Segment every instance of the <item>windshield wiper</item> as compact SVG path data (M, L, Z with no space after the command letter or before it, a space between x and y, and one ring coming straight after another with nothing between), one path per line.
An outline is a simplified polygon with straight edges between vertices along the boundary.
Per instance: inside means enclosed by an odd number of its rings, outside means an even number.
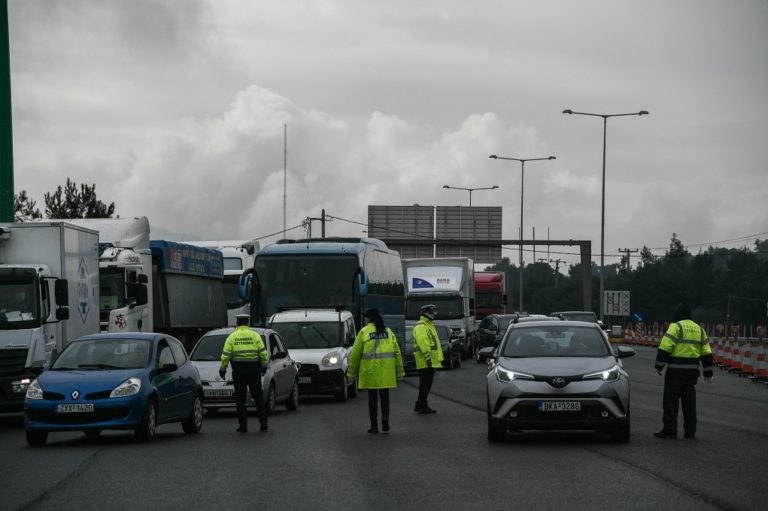
M103 364L99 363L100 364L80 364L79 363L78 368L85 368L106 369L124 369L121 367L107 364Z

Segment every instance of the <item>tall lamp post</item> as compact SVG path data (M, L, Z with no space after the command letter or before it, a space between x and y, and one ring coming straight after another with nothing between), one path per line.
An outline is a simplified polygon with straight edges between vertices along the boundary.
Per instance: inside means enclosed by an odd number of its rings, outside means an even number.
M605 178L606 148L607 120L609 117L632 116L637 116L648 115L649 111L643 110L637 112L617 114L600 114L574 111L570 109L566 109L561 113L572 115L582 115L598 117L602 117L604 122L603 150L602 171L601 229L600 268L599 280L600 286L599 296L600 310L599 316L601 321L604 319L604 256L605 206Z
M520 230L519 235L521 243L519 249L519 312L523 312L523 251L522 247L523 231L523 209L524 187L524 170L525 162L529 161L550 160L556 159L555 156L536 158L528 158L526 159L510 157L503 157L495 155L490 155L489 158L516 161L521 162L521 196L520 207L521 211L520 216Z
M447 189L464 190L469 192L469 206L472 207L472 192L479 190L491 190L500 188L496 185L489 187L471 188L455 187L447 185L443 185L443 189Z

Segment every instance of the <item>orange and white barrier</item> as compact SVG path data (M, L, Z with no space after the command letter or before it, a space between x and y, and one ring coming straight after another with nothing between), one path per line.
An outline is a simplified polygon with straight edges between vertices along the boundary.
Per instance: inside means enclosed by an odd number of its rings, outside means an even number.
M768 381L768 366L766 360L766 355L768 351L768 344L766 344L766 341L758 340L757 345L755 352L756 366L756 379L763 381Z
M755 364L753 357L753 339L745 339L743 347L742 366L742 370L743 374L751 378L755 376L756 372Z
M733 372L742 373L742 351L743 341L738 341L740 339L734 338L732 350L733 356L731 370Z
M731 340L726 337L724 341L724 349L723 368L724 368L730 371L732 367L733 363L733 357Z

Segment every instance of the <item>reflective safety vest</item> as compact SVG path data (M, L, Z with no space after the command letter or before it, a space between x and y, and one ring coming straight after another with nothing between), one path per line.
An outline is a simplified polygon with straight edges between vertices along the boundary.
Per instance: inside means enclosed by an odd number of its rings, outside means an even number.
M419 320L419 322L413 329L414 351L414 357L417 370L429 367L426 360L431 360L431 367L436 369L442 367L443 353L442 347L433 321L427 317L422 315Z
M405 376L400 348L396 338L391 329L387 328L385 333L377 333L374 325L370 323L359 331L357 335L349 357L349 366L347 372L347 376L352 379L357 379L357 388L362 389L375 389L396 388L396 379Z
M659 371L666 367L670 370L694 370L698 372L700 361L703 367L704 377L712 376L712 351L704 329L692 320L683 320L670 325L658 348L655 367Z
M221 356L221 368L226 369L230 361L235 362L244 362L257 363L266 368L268 361L265 345L260 335L249 327L244 325L238 327L226 338Z

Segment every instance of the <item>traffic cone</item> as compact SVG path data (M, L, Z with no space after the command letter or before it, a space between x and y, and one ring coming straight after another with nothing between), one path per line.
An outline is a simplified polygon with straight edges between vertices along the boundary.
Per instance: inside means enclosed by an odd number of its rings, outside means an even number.
M712 338L713 364L719 367L722 366L723 358L723 346L722 339L718 337Z
M742 373L742 350L743 342L736 338L734 341L732 350L733 354L733 358L731 368L731 372L738 373Z
M752 379L755 377L756 371L754 362L753 355L752 339L747 338L749 339L745 339L743 356L742 367L742 371L748 378Z
M723 368L729 371L731 370L733 362L732 340L726 337L724 341L724 353Z
M758 340L756 350L756 378L761 381L768 381L768 364L766 360L766 353L768 350L768 346L766 345L766 341Z

